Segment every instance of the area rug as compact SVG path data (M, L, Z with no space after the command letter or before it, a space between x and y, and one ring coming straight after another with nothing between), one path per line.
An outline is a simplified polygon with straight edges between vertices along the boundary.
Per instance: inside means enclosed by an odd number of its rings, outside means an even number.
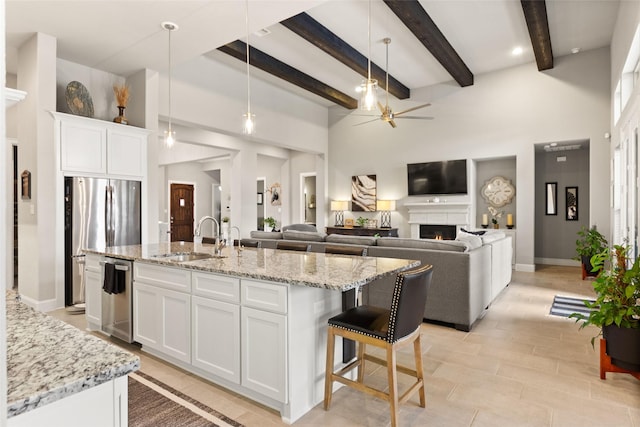
M129 407L129 426L134 427L243 427L244 426L212 408L180 392L152 377L141 372L136 372L129 375L128 403Z
M588 316L591 310L584 305L585 301L594 302L593 299L576 298L557 295L554 298L551 308L550 313L552 315L563 317L569 317L573 313L579 313Z

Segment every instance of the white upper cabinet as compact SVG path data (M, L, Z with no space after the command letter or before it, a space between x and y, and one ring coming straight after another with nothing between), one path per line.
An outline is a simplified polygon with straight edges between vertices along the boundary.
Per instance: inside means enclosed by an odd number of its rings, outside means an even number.
M59 139L61 170L65 172L90 174L111 177L142 177L146 176L147 146L147 141L150 131L141 128L61 113L52 113L56 120L57 130L56 134Z

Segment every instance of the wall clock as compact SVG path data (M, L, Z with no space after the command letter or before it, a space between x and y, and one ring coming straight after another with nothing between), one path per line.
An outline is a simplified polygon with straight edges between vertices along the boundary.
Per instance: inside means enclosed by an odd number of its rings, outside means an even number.
M484 184L481 190L481 195L487 203L497 208L502 207L510 203L515 195L515 189L510 180L507 179L501 176L495 176L484 183Z

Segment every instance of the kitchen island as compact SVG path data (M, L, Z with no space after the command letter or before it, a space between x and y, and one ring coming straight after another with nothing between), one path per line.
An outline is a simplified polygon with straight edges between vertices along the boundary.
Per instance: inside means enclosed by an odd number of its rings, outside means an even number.
M127 426L127 374L139 369L140 361L138 357L98 338L80 331L74 327L37 311L18 301L14 292L8 290L6 295L7 315L7 337L8 427L41 425L54 426Z
M213 245L176 242L163 244L127 246L85 251L87 255L86 266L96 265L110 258L133 261L133 340L143 345L142 349L169 362L279 411L285 422L293 423L323 399L326 345L326 327L328 318L342 311L342 292L363 286L376 279L418 266L420 261L385 258L364 257L256 248L225 248L220 256L215 256ZM92 311L90 294L101 291L101 280L87 281L87 313ZM337 344L336 351L338 361L343 347Z

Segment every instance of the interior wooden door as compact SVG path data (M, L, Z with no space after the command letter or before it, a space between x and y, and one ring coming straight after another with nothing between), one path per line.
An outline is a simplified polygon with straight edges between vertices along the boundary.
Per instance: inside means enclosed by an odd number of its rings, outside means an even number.
M171 184L170 188L171 200L170 204L171 228L171 241L183 241L192 242L194 230L194 190L193 185L185 184Z

